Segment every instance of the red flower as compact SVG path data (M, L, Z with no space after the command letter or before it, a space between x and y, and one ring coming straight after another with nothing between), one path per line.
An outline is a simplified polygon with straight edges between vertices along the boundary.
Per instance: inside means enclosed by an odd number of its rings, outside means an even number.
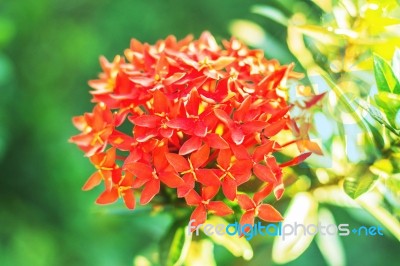
M268 184L262 189L254 194L253 198L251 198L245 194L238 194L237 196L238 202L241 208L245 211L241 218L240 223L242 225L249 224L253 225L255 217L258 217L263 220L269 222L278 222L283 220L283 218L280 214L272 205L268 204L263 204L262 201L269 195L272 190L272 185Z
M246 182L250 179L251 175L252 163L250 160L235 160L232 156L231 149L223 149L225 150L220 150L217 159L217 165L216 165L219 169L218 176L222 183L222 190L224 194L228 199L233 201L236 197L237 187Z
M103 70L98 79L89 82L95 105L92 112L73 118L73 123L82 132L69 140L83 150L97 170L82 188L88 190L104 182L105 189L95 202L102 204L113 203L121 197L129 209L135 208L135 194L140 195L140 204L148 204L162 191L163 202L177 204L185 198L188 205L196 207L192 215L198 225L204 222L208 211L220 215L233 213L224 202L238 203L245 211L241 222L252 222L256 216L268 221L276 221L282 218L272 206L261 202L273 190L276 198L280 199L284 191L283 168L301 163L312 153L322 154L317 144L309 140L307 133L308 125L299 125L289 112L292 106L278 92L278 88L285 86L287 80L299 76L292 71L293 65L281 66L278 61L265 59L262 51L250 49L235 39L223 42L223 47L219 46L211 34L205 31L197 41L190 36L179 41L172 35L152 45L133 40L125 53L125 58L117 55L111 63L101 56L100 63ZM286 162L276 162L275 153L289 145L296 143L300 155ZM318 96L303 104L295 104L296 108L309 108L323 96ZM290 141L282 140L279 133L292 129L293 137ZM268 185L251 196L258 188L259 181ZM220 197L222 201L211 201L215 196ZM252 186L245 185L252 181Z
M133 190L133 175L128 172L122 177L119 169L113 176L113 181L114 183L110 190L106 190L97 198L96 203L101 204L109 204L115 202L120 196L123 200L127 208L134 209L136 204L134 195Z
M206 163L209 157L209 153L210 151L209 146L205 144L197 151L191 154L189 159L186 159L182 156L177 154L171 153L167 153L166 157L169 162L176 171L183 175L184 185L178 188L178 197L184 197L194 188L195 180L206 186L214 186L219 185L219 180L215 173L211 169L199 168Z
M98 152L102 152L106 147L108 138L111 134L113 130L113 118L111 113L108 107L104 104L100 103L95 106L92 113L86 113L85 115L76 117L73 118L73 123L82 133L71 138L70 141L75 143L80 148L84 151L86 156L92 156Z
M134 118L130 116L129 120L135 125L135 130L136 140L140 142L144 142L152 138L159 136L163 138L171 138L174 132L174 129L168 126L167 122L176 115L179 104L174 104L170 103L164 94L160 91L156 91L153 96L154 102L154 113L147 115L141 115Z
M233 142L237 145L242 144L245 136L253 133L262 131L266 126L268 122L257 120L255 120L258 115L257 112L250 112L251 98L248 96L239 106L237 110L233 114L233 119L223 110L219 109L215 109L214 112L219 119L225 124L230 131Z
M215 133L209 132L209 129L215 127L217 119L211 110L204 111L199 109L205 108L197 90L193 89L189 95L185 107L185 111L186 117L178 117L167 122L167 125L172 128L183 130L187 135L191 136L188 140L184 142L180 148L179 153L181 155L185 155L197 150L201 147L203 141L208 144L211 148L220 149L225 149L230 148L228 144L222 137Z
M135 162L127 164L123 167L137 177L134 186L139 187L144 184L144 188L141 195L140 202L142 204L146 204L151 201L154 196L159 193L160 187L160 182L164 183L167 187L176 188L184 184L183 180L175 173L173 168L169 164L165 157L166 148L165 143L161 143L165 146L158 147L154 150L152 158L153 158L153 166L149 164L141 162Z
M209 211L216 215L221 216L232 214L234 212L226 204L221 201L210 201L214 198L218 191L218 187L208 186L210 187L203 187L201 192L201 196L194 190L190 190L188 194L184 197L186 201L189 206L197 206L191 215L190 220L194 220L193 226L195 227L198 225L202 224L206 221L207 215L207 211Z
M89 190L98 185L104 180L106 189L107 191L111 190L112 186L112 175L118 170L118 166L115 164L116 154L116 148L111 148L105 153L100 153L93 155L90 159L93 164L98 170L89 178L85 184L82 189L85 190Z

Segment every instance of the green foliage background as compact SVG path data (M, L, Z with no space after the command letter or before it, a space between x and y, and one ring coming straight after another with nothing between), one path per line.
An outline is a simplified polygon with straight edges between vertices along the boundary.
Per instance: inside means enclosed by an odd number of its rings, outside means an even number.
M278 57L284 64L295 60L287 48L285 27L260 16L250 12L252 6L267 1L219 0L189 1L167 0L132 1L46 0L0 1L0 230L0 265L132 265L134 257L138 255L150 256L157 248L157 243L171 223L171 216L166 214L152 216L145 210L131 213L123 210L122 206L98 207L93 204L101 189L83 193L80 188L94 169L77 148L66 141L77 132L71 124L71 117L92 109L87 80L95 78L100 69L97 61L100 54L110 59L117 54L122 54L132 37L151 43L170 34L181 38L191 33L198 37L203 30L209 30L219 39L230 38L229 25L233 20L244 19L256 22L267 31L269 39L279 45L279 49L267 49L266 57ZM347 237L344 241L348 265L378 265L384 260L386 265L399 259L399 242L389 238L373 238ZM271 239L258 239L253 247L256 256L247 265L271 265ZM308 250L289 265L321 265L325 263L314 242ZM214 248L217 263L221 265L244 265L244 260L233 256L220 246ZM341 209L332 207L337 222L363 224ZM308 1L293 1L292 9L308 9ZM310 14L317 17L319 10L309 9Z

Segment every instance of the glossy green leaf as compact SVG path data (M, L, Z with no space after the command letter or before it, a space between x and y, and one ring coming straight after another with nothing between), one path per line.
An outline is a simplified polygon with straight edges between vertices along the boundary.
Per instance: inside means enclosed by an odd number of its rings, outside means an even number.
M400 81L400 49L396 49L392 59L392 69L394 74L399 81Z
M381 150L385 147L385 140L381 133L379 129L367 121L366 122L372 134L374 140L378 148Z
M171 227L168 231L166 235L161 239L159 249L160 265L165 266L175 266L182 265L188 253L191 241L192 235L187 233L187 226L185 227L183 221L176 221Z
M400 108L400 95L397 95L392 93L382 92L381 92L376 95L375 96L375 101L378 106L382 109L386 116L391 126L395 128L396 130L399 126L399 124L396 120L397 113L399 112ZM399 136L399 132L397 129L394 133L395 133Z
M365 101L361 99L361 100L357 101L357 104L363 109L375 120L380 124L376 125L376 123L370 123L367 118L364 120L368 127L376 144L379 149L383 149L386 145L385 139L383 136L384 133L379 126L380 125L390 126L385 120L380 110L374 106Z
M376 107L362 100L360 100L356 103L362 108L376 121L382 126L384 126L388 129L393 133L397 135L399 135L399 131L397 130L390 124L388 122L384 117L380 110ZM368 122L368 120L365 120L365 122L368 126L375 141L380 149L381 149L387 146L385 145L390 145L389 143L385 143L385 139L383 136L383 131L378 128L374 125ZM387 104L383 104L384 107Z
M343 186L344 190L348 196L349 195L353 200L357 198L366 192L371 188L374 183L375 179L370 175L364 175L366 176L361 176L358 178L352 177L348 177L344 179Z
M396 77L389 63L381 57L378 55L374 55L374 68L375 78L379 92L386 92L391 93L400 94L400 83L398 79Z

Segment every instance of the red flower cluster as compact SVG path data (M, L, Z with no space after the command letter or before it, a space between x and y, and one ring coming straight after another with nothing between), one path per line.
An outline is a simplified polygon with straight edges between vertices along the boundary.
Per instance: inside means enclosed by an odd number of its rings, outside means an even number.
M224 49L220 47L209 33L205 31L197 41L189 36L179 42L172 36L153 45L132 40L130 48L125 51L126 60L117 55L111 64L104 57L100 59L103 71L98 79L89 82L95 106L92 112L74 118L73 123L82 132L70 139L85 152L97 170L82 188L88 190L104 181L105 191L97 198L97 203L105 204L114 202L121 197L128 208L135 209L135 194L140 195L140 204L147 204L165 187L176 189L177 198L185 198L187 205L196 206L191 218L198 224L204 223L208 212L223 216L233 212L224 201L214 199L223 196L233 204L236 200L244 211L241 223L252 223L256 216L267 221L278 221L283 218L272 206L261 202L273 191L277 200L281 197L284 190L282 179L282 167L297 164L309 156L310 152L302 153L291 161L279 165L272 153L281 148L274 136L294 122L288 114L290 107L277 92L277 88L284 86L287 79L295 76L291 66L282 66L275 60L266 60L262 51L249 49L236 39L223 42ZM258 178L264 185L253 189L255 193L252 198L238 191L244 183ZM130 128L129 132L123 132L122 128Z

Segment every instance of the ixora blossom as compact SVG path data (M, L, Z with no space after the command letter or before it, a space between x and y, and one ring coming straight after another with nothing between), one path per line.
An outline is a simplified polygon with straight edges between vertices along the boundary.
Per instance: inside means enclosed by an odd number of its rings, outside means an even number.
M282 217L272 205L262 202L271 192L279 200L284 192L282 168L300 163L313 152L319 153L319 147L307 137L290 116L289 111L291 107L278 91L285 86L287 80L298 76L292 69L294 65L282 66L275 60L266 60L262 51L250 49L237 40L224 41L222 49L210 33L206 32L196 41L190 36L178 42L173 35L152 45L132 39L130 48L125 51L125 59L117 55L112 63L101 57L100 62L103 70L98 79L89 82L95 105L93 111L74 118L73 123L82 132L69 140L83 150L97 170L87 181L82 189L89 190L101 183L105 184L105 189L96 202L100 204L110 204L122 198L128 208L135 209L136 197L140 197L140 204L150 203L156 195L161 194L172 202L185 200L186 204L195 207L190 219L195 221L194 226L206 222L207 213L222 216L232 214L233 210L228 206L238 205L244 212L240 223L253 224L255 217L271 222L281 221ZM288 161L278 163L273 153L286 146L279 138L278 132L290 130L294 131L296 138L289 143L298 143L299 155Z

